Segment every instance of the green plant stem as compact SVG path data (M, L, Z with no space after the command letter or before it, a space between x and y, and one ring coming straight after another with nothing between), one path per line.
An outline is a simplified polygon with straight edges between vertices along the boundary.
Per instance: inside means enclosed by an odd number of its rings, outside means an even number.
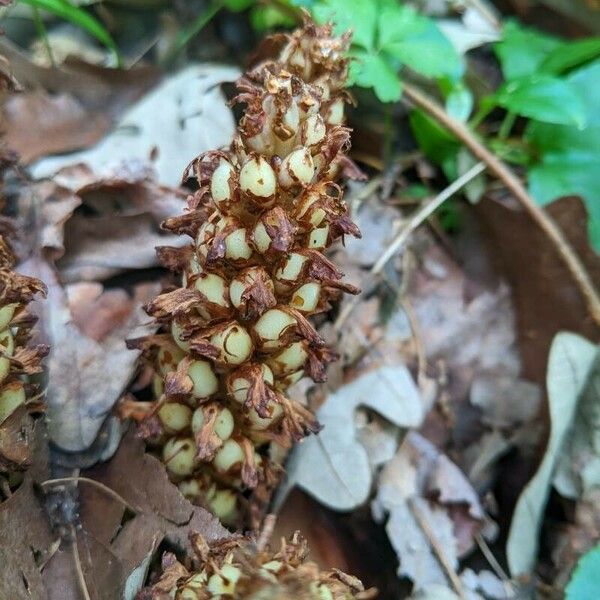
M403 97L412 104L424 110L464 144L473 154L477 158L485 164L489 172L496 176L516 198L554 245L560 257L569 270L584 298L591 316L596 324L600 326L600 297L584 265L560 229L549 215L539 206L535 202L513 171L485 146L465 124L451 117L439 104L413 85L405 82Z
M39 38L41 39L51 64L54 67L56 67L56 63L53 54L49 41L46 29L38 9L37 6L32 6L33 19L36 29Z
M166 65L170 64L191 41L217 14L224 7L224 2L221 0L212 4L197 17L190 25L179 32L171 48L166 55L164 61Z
M479 109L470 121L470 125L473 129L477 128L490 113L493 110L494 106L492 103L486 103L484 100L480 105Z
M505 115L500 126L498 133L498 138L502 140L507 139L514 125L517 116L515 113L508 111Z
M109 32L106 29L94 16L77 6L72 5L66 0L20 0L21 3L31 6L37 9L42 9L83 29L93 36L108 48L112 53L119 68L122 64L120 55L117 46Z

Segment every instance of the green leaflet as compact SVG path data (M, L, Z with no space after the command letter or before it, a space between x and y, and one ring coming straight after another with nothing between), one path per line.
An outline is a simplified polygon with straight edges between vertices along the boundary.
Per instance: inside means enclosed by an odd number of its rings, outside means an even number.
M595 600L600 597L600 543L581 557L575 569L571 579L565 590L566 600Z
M401 94L401 83L398 76L399 70L404 66L427 77L440 78L456 81L462 75L463 65L460 57L450 42L442 33L433 20L418 13L413 9L392 0L358 0L352 3L352 10L348 10L348 3L344 0L324 0L313 6L313 14L318 22L334 21L338 34L351 29L353 33L352 55L358 59L351 72L351 81L356 85L373 89L380 100L386 102L398 100Z

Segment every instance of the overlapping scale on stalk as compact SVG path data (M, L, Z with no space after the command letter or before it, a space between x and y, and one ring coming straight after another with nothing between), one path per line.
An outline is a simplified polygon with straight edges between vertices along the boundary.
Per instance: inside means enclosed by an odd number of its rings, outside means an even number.
M0 234L0 497L9 495L11 490L19 485L23 473L32 463L33 440L30 414L41 411L43 405L39 388L29 378L42 370L41 361L48 352L48 346L39 344L34 346L30 344L31 330L36 321L35 317L27 312L27 306L36 295L45 296L47 287L37 279L18 274L14 270L15 258L4 236ZM3 227L8 227L8 223L5 219Z
M185 172L196 177L199 190L188 199L188 211L163 223L166 229L194 239L186 248L159 248L159 255L164 265L182 274L182 287L166 290L145 308L162 325L159 334L130 342L131 347L140 348L155 370L154 384L157 401L150 405L124 406L123 413L142 417L142 432L159 450L171 477L189 499L204 504L228 524L240 519L243 508L266 499L279 474L268 457L271 443L287 446L320 428L309 410L286 397L286 388L308 375L316 382L325 380L325 365L335 357L308 319L313 315L327 310L341 292L358 293L356 288L342 281L342 274L323 252L344 234L361 235L348 216L341 186L336 181L341 175L356 176L360 172L347 157L350 130L343 125L344 115L348 36L333 37L329 26L319 27L310 22L286 39L278 59L262 63L238 81L238 96L233 100L246 106L230 149L207 152L195 159Z

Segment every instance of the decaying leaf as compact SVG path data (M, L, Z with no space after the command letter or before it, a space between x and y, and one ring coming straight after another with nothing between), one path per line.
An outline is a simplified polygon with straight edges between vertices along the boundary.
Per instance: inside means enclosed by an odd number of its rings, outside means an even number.
M345 240L345 249L348 257L348 261L355 265L370 266L374 264L393 238L395 231L395 227L399 222L399 216L397 211L391 207L379 203L365 202L356 213L355 220L362 233L361 239L355 239L350 236ZM357 187L362 184L353 184Z
M83 452L92 445L107 415L124 391L136 368L137 352L128 351L123 340L152 332L152 328L140 307L158 292L159 284L140 284L106 290L98 283L70 283L65 289L61 283L104 279L122 272L157 266L154 245L171 242L171 236L160 232L160 222L181 209L182 193L159 186L153 181L151 168L145 163L133 161L97 173L86 165L78 164L67 167L56 173L52 181L43 181L23 188L20 205L23 221L32 224L28 238L30 256L22 266L24 272L37 275L49 285L49 301L39 307L41 336L52 348L49 360L49 433L53 442L67 452Z
M551 243L541 230L534 226L528 214L506 199L490 198L476 206L475 210L480 220L487 228L485 232L488 244L493 245L495 255L500 260L506 277L511 285L515 311L519 317L519 326L516 332L522 364L521 376L540 385L545 383L548 351L555 336L561 331L571 331L592 340L597 338L599 330L587 313L584 301ZM544 207L560 228L582 261L593 282L600 281L600 258L588 244L586 225L587 217L585 207L579 198L570 197L558 200Z
M178 186L181 176L190 159L202 151L222 146L229 142L234 132L234 124L230 109L226 105L219 88L220 83L238 78L238 72L235 68L206 65L195 65L170 78L143 98L122 117L114 131L96 146L86 151L59 157L45 158L33 166L33 175L38 178L48 176L63 167L79 162L87 163L95 170L101 170L125 160L137 159L146 160L156 154L155 166L160 184Z
M356 413L355 418L356 434L358 440L366 450L372 470L383 465L393 458L399 443L400 433L398 426L388 421L379 415L367 410L359 409Z
M35 462L25 475L22 483L12 496L0 504L0 598L15 600L30 600L34 598L44 598L43 576L40 572L40 565L50 558L53 545L57 536L52 531L41 499L34 489L34 483L44 480L48 476L47 453L44 424L38 419L34 425L32 438L34 442L31 451Z
M86 110L78 100L69 94L51 96L42 90L34 91L10 96L4 104L5 126L4 141L8 148L18 153L21 161L26 164L40 157L59 152L67 152L88 147L99 141L110 126L110 118L105 114Z
M35 248L41 246L49 258L59 259L58 266L63 281L102 280L129 269L149 268L157 265L154 247L158 245L178 245L176 237L160 230L160 223L169 216L180 213L184 196L183 192L158 185L154 180L155 174L147 161L128 161L97 171L84 164L73 164L55 173L51 181L38 182L22 189L20 201L25 222L34 220L30 245Z
M130 596L143 581L149 561L163 540L168 540L171 547L190 553L188 534L198 530L209 541L229 536L228 532L204 509L191 505L168 480L164 467L158 460L145 452L144 444L131 430L123 439L119 449L112 460L81 474L99 482L117 494L131 509L125 507L121 502L95 486L85 483L79 483L80 511L80 524L78 536L78 550L85 579L92 600L113 600L124 597L125 589ZM50 600L64 600L74 598L79 586L73 567L73 557L67 541L49 562L45 570L45 575L50 586L48 592Z
M367 500L372 484L372 471L367 451L357 438L354 412L361 406L370 408L398 427L407 428L419 426L423 419L425 409L419 392L406 366L400 365L384 366L362 375L330 395L317 413L317 417L323 428L319 435L308 438L294 449L287 465L288 482L279 498L297 484L327 506L340 510L350 510L362 504Z
M458 595L451 589L444 584L434 583L414 592L410 597L410 600L460 600L460 596ZM477 598L472 600L478 600Z
M107 114L112 117L120 114L123 109L139 98L142 93L156 83L160 74L154 66L140 65L125 69L96 65L72 56L67 58L60 66L47 68L36 64L22 51L4 36L0 40L0 52L10 62L11 74L24 89L43 89L50 93L72 95L86 110Z
M600 455L600 447L598 433L600 426L598 412L600 405L600 372L597 354L587 381L579 400L572 426L559 455L552 484L560 495L576 502L574 509L574 519L565 527L556 528L553 538L553 560L558 572L555 585L563 587L571 573L577 559L592 548L593 544L600 538L600 477L599 473Z
M124 341L127 337L147 334L153 331L140 307L156 294L159 288L158 284L137 284L130 295L123 292L116 296L114 291L104 292L99 284L79 284L70 288L70 293L59 285L54 272L48 265L42 265L44 279L49 285L49 298L40 309L42 313L41 323L52 347L48 361L49 374L47 392L49 433L53 442L63 450L74 452L85 450L93 443L103 422L115 403L124 392L133 374L138 354L127 349ZM103 306L106 313L100 313ZM115 309L115 300L119 305Z
M458 557L456 541L453 531L452 521L441 507L432 505L422 498L414 497L410 503L400 502L392 510L386 524L386 531L399 558L398 574L410 578L418 589L434 583L445 583L447 578L439 558L432 547L430 538L424 531L418 519L425 521L434 533L436 542L443 550L445 559L455 571L458 566Z
M458 565L458 558L472 547L472 536L480 527L485 515L477 495L466 477L457 466L418 433L410 432L406 436L396 455L384 468L379 478L377 496L373 503L373 511L376 518L382 521L389 512L386 524L386 530L399 559L399 573L412 579L417 589L423 588L430 584L446 582L448 578L438 552L443 552L445 561L455 569Z
M480 597L491 600L507 600L515 596L515 591L511 583L500 580L495 574L488 570L482 570L476 574L472 569L466 568L461 574L461 580L464 586L467 596L470 600L476 597Z
M433 358L443 356L453 365L459 366L476 365L480 368L505 369L512 373L518 372L518 356L515 351L514 317L508 287L502 283L494 289L482 287L468 278L467 274L438 247L432 247L426 255L423 270L419 273L411 294L411 299L422 333L422 342L428 356Z
M501 374L485 372L477 375L471 386L470 399L471 403L482 410L482 420L486 425L499 429L513 428L518 425L529 422L538 414L541 401L541 392L538 386L530 382L510 376Z
M543 459L536 473L521 494L513 515L507 546L507 557L511 574L515 576L529 573L534 565L537 552L538 536L540 526L555 469L567 435L573 423L579 397L585 385L593 363L597 355L597 347L580 336L568 333L560 333L555 338L550 351L547 372L547 387L551 424L550 436Z
M562 496L572 499L579 499L595 488L600 488L600 364L598 360L599 353L591 368L586 384L577 403L577 409L573 423L557 461L556 470L553 480L553 485Z
M461 588L461 593L460 595L450 587L441 583L437 583L429 584L416 591L410 596L410 600L509 600L515 598L515 592L510 583L504 583L490 571L484 570L477 573L470 569L466 569L460 574Z

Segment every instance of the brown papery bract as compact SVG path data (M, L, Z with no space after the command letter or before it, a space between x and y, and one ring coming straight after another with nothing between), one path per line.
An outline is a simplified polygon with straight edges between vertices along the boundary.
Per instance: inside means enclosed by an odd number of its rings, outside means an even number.
M162 577L151 587L141 589L135 600L160 600L168 598L177 598L183 600L209 600L223 598L236 598L286 600L290 599L305 600L369 600L377 596L376 589L365 590L360 580L337 569L322 572L317 564L308 560L308 546L297 531L289 540L282 540L278 551L259 548L250 539L234 537L209 543L199 534L192 534L189 540L195 552L195 568L190 570L180 563L172 553L164 553L162 561Z
M30 417L30 413L40 412L43 406L37 387L29 381L29 377L42 371L41 361L48 352L48 346L40 345L32 346L29 342L31 331L36 319L25 310L36 295L46 296L46 286L37 279L14 273L15 258L5 238L0 234L0 434L3 427L8 431L21 432L21 435L0 435L0 459L0 497L19 484L23 472L31 465L33 458L27 433L28 429L26 422Z
M128 409L127 414L142 417L149 440L161 454L171 478L189 499L210 509L227 525L255 526L282 470L269 459L273 443L285 447L320 428L311 411L286 396L287 388L305 376L323 382L327 363L336 358L309 321L312 315L326 310L342 291L355 294L360 290L342 281L343 273L322 253L344 234L361 235L349 217L338 178L349 172L359 172L347 157L350 131L344 124L344 105L350 98L345 90L349 36L334 37L330 26L318 27L308 19L303 28L290 35L278 58L261 63L239 80L236 102L246 106L235 137L228 150L214 150L197 157L186 170L197 178L198 191L188 199L187 214L169 219L164 227L193 239L187 247L158 249L165 266L181 274L182 286L165 291L147 306L147 312L159 322L163 333L134 342L154 368L155 404L138 411Z

